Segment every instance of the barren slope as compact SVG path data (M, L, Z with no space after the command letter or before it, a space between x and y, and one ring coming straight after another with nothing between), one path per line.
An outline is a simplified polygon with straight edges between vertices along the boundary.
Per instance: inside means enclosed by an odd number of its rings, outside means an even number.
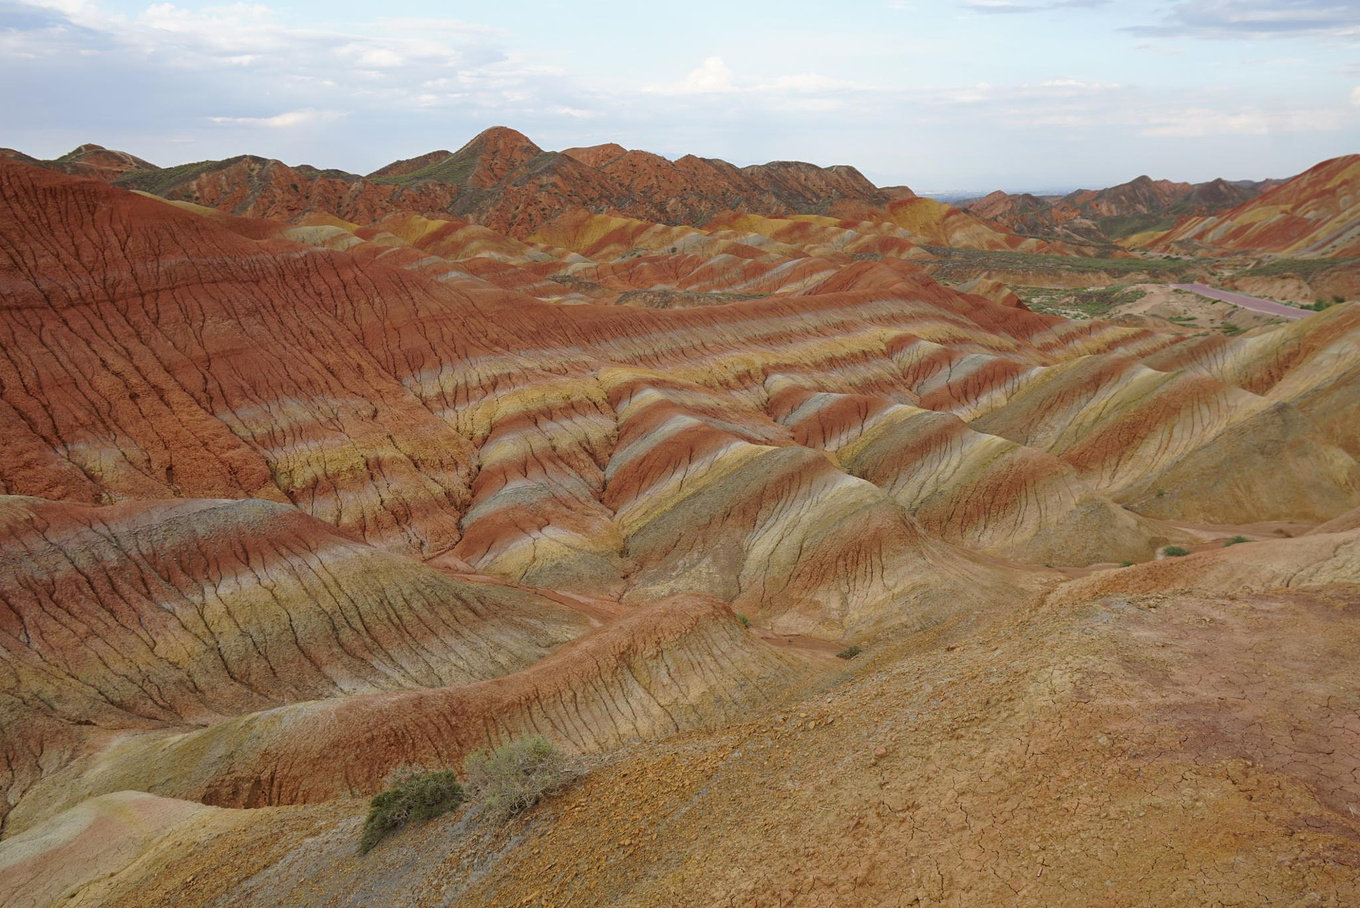
M724 730L627 751L558 798L504 829L457 815L408 831L364 859L351 850L363 804L254 812L247 827L229 810L178 818L179 802L148 802L138 809L166 811L162 835L104 879L68 874L74 904L144 905L190 896L204 904L577 904L816 905L894 903L947 905L1293 903L1345 906L1360 883L1360 826L1356 820L1360 688L1351 654L1358 640L1356 533L1255 544L1071 581L1046 596L891 641L808 699ZM42 835L56 847L86 820L72 812L1 847L0 882L34 870L44 855Z
M1247 252L1266 252L1298 257L1352 257L1360 255L1360 201L1356 186L1360 173L1360 156L1350 155L1325 161L1218 216L1188 218L1167 232L1130 237L1131 245L1155 251L1217 255Z
M0 157L0 526L1 899L19 904L86 903L832 904L884 901L1088 904L1117 890L1137 905L1339 894L1356 881L1354 649L1360 495L1360 308L1349 305L1233 338L1056 318L934 282L936 242L1009 254L1039 245L928 199L873 197L850 169L659 159L608 145L556 154L500 129L459 150L398 162L367 179L310 171L301 205L278 164L245 158L210 207L152 196ZM595 762L587 780L503 830L463 814L405 833L362 860L352 853L364 802L399 765L457 766L463 753L531 731ZM691 228L618 210L609 193L701 205L726 196L703 180L758 193ZM1312 535L1207 550L1249 525ZM434 210L400 207L433 185L457 189ZM1191 540L1203 553L1110 571ZM847 663L829 655L854 642L867 653ZM576 211L563 197L600 191Z

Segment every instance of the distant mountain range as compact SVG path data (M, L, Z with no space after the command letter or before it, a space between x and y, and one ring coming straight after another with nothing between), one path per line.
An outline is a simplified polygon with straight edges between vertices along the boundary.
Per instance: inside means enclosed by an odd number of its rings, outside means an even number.
M1153 179L1145 175L1103 190L1078 190L1062 195L1009 194L998 190L978 199L961 201L960 206L976 215L1000 222L1018 233L1083 243L1108 243L1141 232L1171 229L1181 217L1201 217L1226 211L1277 185L1279 181L1228 181L1221 179L1195 184Z
M741 168L721 160L688 155L675 160L610 144L547 152L515 129L493 126L456 151L438 150L389 164L365 176L303 165L296 167L252 155L161 168L126 153L87 144L54 161L39 161L15 151L8 155L72 174L95 177L128 188L230 211L241 216L289 219L305 211L322 210L351 221L365 222L400 209L463 217L510 235L524 237L566 209L581 208L670 224L700 224L722 210L757 211L766 214L824 214L840 202L879 207L910 195L909 191L879 189L852 166L824 167L786 160Z
M16 150L0 149L0 154L31 164L241 216L291 221L328 216L363 226L400 213L460 219L524 241L569 212L626 217L645 224L703 226L721 215L758 213L766 217L824 216L844 225L867 222L896 224L917 244L1069 254L1082 250L1120 255L1114 246L1195 255L1257 251L1306 256L1360 253L1353 156L1326 162L1291 180L1176 182L1143 176L1110 188L1053 194L995 192L954 205L918 194L906 186L877 187L853 166L784 161L740 167L719 159L686 155L675 160L612 143L548 152L514 129L493 126L455 151L437 150L391 163L365 175L282 162L253 155L160 167L129 153L87 143L54 160L39 160ZM1245 209L1265 194L1271 202Z
M292 221L327 216L366 226L398 213L461 219L521 240L533 236L564 215L574 211L625 217L644 223L702 226L720 215L752 213L777 217L819 215L846 222L892 222L910 232L916 243L1066 253L1069 249L1024 237L936 200L920 198L906 186L877 187L850 165L823 167L804 162L780 161L742 167L721 160L687 155L675 160L610 143L548 152L514 129L493 126L455 151L439 150L391 163L365 175L282 162L251 155L160 168L133 155L88 143L59 158L45 161L5 148L0 154L63 173L100 179L117 186L224 211L237 216Z

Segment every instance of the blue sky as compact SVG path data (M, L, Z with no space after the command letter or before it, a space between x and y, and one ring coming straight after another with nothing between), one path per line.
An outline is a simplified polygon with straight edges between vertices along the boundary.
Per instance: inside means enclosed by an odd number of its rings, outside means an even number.
M513 125L547 149L611 141L672 156L691 152L744 164L782 158L854 164L880 184L904 183L922 191L1099 187L1144 174L1180 180L1288 176L1330 156L1360 151L1360 0L1172 0L936 0L687 2L411 2L400 5L323 2L212 4L74 0L0 0L0 144L51 157L87 140L126 150L163 165L248 152L364 173L396 158L458 146L487 125Z

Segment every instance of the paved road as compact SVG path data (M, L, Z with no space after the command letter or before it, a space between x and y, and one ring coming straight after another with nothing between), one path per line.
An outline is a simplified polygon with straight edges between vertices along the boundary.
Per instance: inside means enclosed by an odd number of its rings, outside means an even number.
M1289 319L1303 318L1313 313L1307 310L1302 310L1272 301L1214 288L1198 283L1189 284L1170 284L1171 288L1192 292L1213 299L1230 303L1251 310Z

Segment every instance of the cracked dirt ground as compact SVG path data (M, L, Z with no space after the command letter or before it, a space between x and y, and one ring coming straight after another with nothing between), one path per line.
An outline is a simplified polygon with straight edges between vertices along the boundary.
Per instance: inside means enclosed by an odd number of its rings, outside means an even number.
M574 787L504 829L492 831L463 814L407 831L364 859L352 853L365 805L358 801L244 812L207 809L173 828L128 867L83 889L68 905L165 905L191 896L204 904L349 905L1222 905L1355 905L1360 891L1360 693L1354 656L1360 643L1360 587L1347 583L1246 592L1180 586L1181 576L1150 565L1066 583L1046 594L880 643L852 663L830 662L823 678L783 707L717 732L694 734L620 752ZM1119 585L1145 590L1132 595L1109 591Z

